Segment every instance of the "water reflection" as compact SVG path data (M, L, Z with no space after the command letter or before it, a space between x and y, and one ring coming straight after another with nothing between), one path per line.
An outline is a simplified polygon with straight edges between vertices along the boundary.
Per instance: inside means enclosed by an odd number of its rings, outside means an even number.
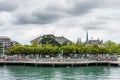
M14 77L8 69L7 67L3 67L1 68L0 66L0 80L12 80Z
M45 67L35 67L19 66L8 66L10 67L6 66L8 67L0 67L0 80L119 80L120 78L120 67L114 67L96 66L92 67L94 66L88 67L81 67L65 68L66 67L62 68L63 67L59 68Z

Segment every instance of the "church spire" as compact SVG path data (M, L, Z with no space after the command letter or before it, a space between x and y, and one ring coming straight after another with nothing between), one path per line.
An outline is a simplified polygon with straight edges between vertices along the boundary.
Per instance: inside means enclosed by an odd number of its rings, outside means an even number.
M89 41L88 36L88 31L87 29L86 38L86 44L88 44L88 39Z
M79 37L77 40L77 45L79 42Z
M77 40L77 44L80 44L81 42L81 38L78 38Z

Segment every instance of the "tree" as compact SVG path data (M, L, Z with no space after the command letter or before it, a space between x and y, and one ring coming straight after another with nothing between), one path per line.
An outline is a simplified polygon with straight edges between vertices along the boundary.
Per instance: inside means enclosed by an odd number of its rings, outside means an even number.
M112 46L116 46L116 43L112 41L108 40L110 41L107 41L104 43L105 47L110 48Z
M33 54L34 52L33 53L33 48L28 46L15 46L11 47L8 51L8 54L22 54L26 55L29 54Z
M59 46L60 44L56 41L54 36L52 35L45 35L42 37L42 41L41 39L40 44L44 45L47 44L51 44L53 46Z
M0 53L3 53L3 47L4 46L0 45Z
M69 45L71 46L62 46L61 49L62 50L64 51L64 55L75 54L76 52L76 47L73 45Z
M22 46L18 45L20 46L15 46L11 47L8 51L8 54L19 54L26 55L33 54L48 55L55 56L59 54L63 49L63 55L76 54L103 54L112 53L116 53L114 52L120 53L120 44L117 44L111 45L107 47L90 46L88 46L80 44L73 44L61 46L55 46L55 45L53 46L49 44L44 44L46 45L33 46L25 45L27 46Z
M39 43L36 39L34 42L33 40L32 46L36 47L40 44Z
M105 44L105 46L109 51L109 53L114 54L112 53L117 53L118 49L117 51L117 44L114 42L110 41L107 41L103 44Z

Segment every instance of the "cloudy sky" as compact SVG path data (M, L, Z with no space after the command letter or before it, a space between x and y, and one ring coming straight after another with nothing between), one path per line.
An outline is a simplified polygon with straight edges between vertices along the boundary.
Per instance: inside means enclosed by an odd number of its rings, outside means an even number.
M87 29L89 32L89 39L93 38L94 39L101 39L105 41L110 40L120 43L120 1L118 0L0 0L0 35L3 36L7 36L11 38L13 40L15 40L23 44L27 44L33 39L41 35L48 34L53 34L56 36L63 36L69 39L74 42L78 41L77 40L77 38L81 38L84 43L85 39Z

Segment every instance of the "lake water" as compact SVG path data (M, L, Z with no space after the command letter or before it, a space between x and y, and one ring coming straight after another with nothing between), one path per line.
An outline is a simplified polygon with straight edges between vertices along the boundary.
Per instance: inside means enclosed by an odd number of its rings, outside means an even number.
M0 66L0 80L120 80L120 67L112 67L100 66L96 66L80 67L74 67L70 68L69 66L69 68L65 67L59 67L55 68L49 67L36 67L20 66L8 66L4 67Z

